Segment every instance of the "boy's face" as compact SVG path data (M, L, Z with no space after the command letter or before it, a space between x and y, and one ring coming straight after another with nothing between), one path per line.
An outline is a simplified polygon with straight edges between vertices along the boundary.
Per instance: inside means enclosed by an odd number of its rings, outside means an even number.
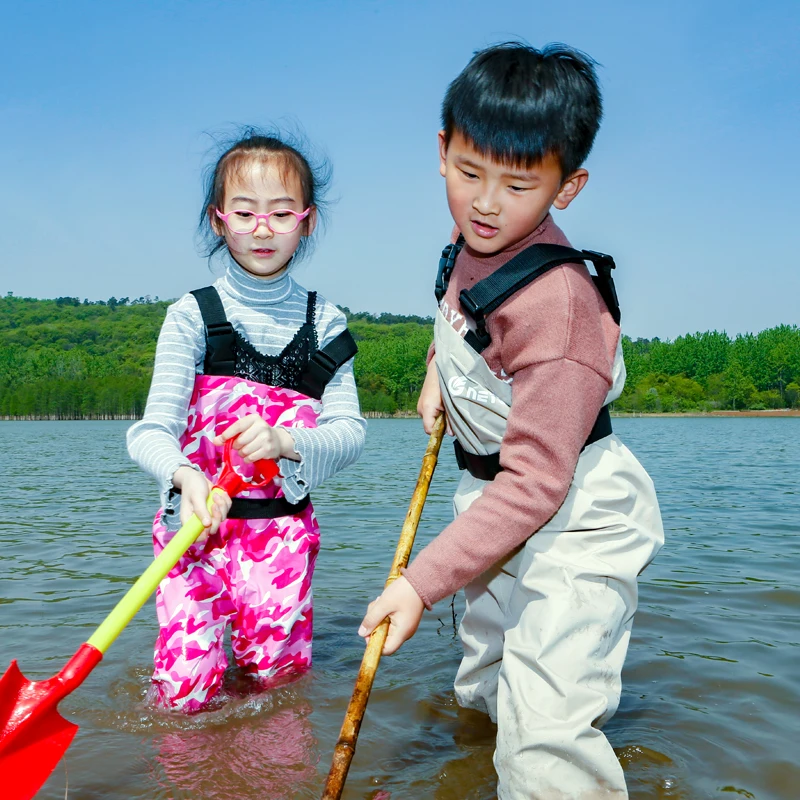
M459 131L454 132L446 146L443 131L439 133L440 155L440 172L445 179L449 207L454 220L470 248L479 253L490 255L504 250L522 240L536 229L547 215L551 207L566 208L587 182L588 172L580 168L564 180L558 158L550 153L538 164L531 168L509 166L480 153Z

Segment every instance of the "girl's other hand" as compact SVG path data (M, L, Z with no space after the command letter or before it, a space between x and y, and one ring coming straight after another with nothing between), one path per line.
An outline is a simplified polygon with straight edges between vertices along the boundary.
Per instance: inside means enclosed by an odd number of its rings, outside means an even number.
M223 492L214 493L212 512L208 511L207 500L213 485L202 473L188 466L182 466L174 473L172 481L174 487L181 491L181 504L180 517L182 526L187 523L192 514L196 514L205 528L196 541L202 543L206 541L210 535L215 534L226 517L231 507L231 499Z
M417 404L417 413L422 419L424 429L427 434L431 433L437 417L444 409L437 371L434 356L429 363L426 375Z
M221 446L228 440L233 439L233 446L245 462L253 463L259 460L286 458L297 461L301 459L294 449L294 441L287 429L281 426L275 427L268 424L258 414L251 414L233 423L220 435L214 438L214 444Z
M372 632L388 616L390 620L389 632L382 651L382 655L390 655L396 652L404 642L412 637L418 628L424 609L424 603L406 577L400 576L384 590L381 596L371 603L358 631L359 635L367 639Z

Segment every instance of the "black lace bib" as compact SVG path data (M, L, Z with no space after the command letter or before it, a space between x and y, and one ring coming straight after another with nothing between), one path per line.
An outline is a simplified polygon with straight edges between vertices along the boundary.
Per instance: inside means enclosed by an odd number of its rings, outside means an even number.
M308 368L311 354L318 349L317 334L315 325L316 293L309 291L305 321L291 340L277 356L262 355L239 332L234 330L233 352L234 358L233 376L275 387L299 390L303 375Z
M228 322L222 302L214 286L192 291L200 309L205 326L206 340L206 353L204 363L204 374L236 377L278 388L288 388L319 399L327 384L339 368L357 353L357 346L347 328L322 349L319 348L315 322L317 293L312 291L308 293L305 322L277 356L263 355Z

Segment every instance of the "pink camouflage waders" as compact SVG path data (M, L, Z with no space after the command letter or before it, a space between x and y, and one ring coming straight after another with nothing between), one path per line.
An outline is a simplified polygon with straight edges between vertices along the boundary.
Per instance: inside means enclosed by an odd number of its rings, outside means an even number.
M271 485L241 493L218 532L203 543L194 544L159 586L156 599L160 632L155 646L153 684L158 704L191 712L200 709L219 691L228 662L223 645L226 628L230 625L232 649L236 665L256 679L274 679L303 672L311 666L313 608L311 582L319 544L319 528L308 497L293 506L283 496L279 477ZM356 348L347 330L322 351L316 349L316 334L313 323L315 293L310 293L306 324L278 357L261 356L228 324L218 295L213 288L194 291L206 325L207 349L205 373L197 376L189 408L187 427L180 441L183 453L213 481L221 466L222 449L212 444L212 439L241 417L256 413L272 426L313 428L322 409L320 398L325 384ZM161 509L153 522L154 549L157 556L172 536ZM326 360L325 351L334 353L327 361L328 376L320 376L319 353ZM247 375L292 385L280 387L249 379Z

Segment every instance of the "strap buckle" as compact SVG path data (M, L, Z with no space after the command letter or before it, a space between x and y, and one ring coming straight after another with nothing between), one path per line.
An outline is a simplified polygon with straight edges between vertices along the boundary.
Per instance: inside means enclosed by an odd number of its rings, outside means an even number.
M593 263L599 274L601 270L606 277L610 276L610 271L616 268L614 260L612 256L597 251L586 249L581 250Z
M450 243L443 250L439 262L439 266L435 286L435 296L440 303L446 292L448 281L454 267L457 255L460 249L456 244Z
M323 349L319 349L312 355L311 360L315 365L322 368L332 375L336 372L338 365L336 361Z
M221 375L234 375L236 356L234 352L235 332L229 321L213 322L206 325L206 353L204 363L204 370L206 374Z
M470 293L468 289L463 289L460 293L459 299L462 307L473 319L478 324L485 321L485 317L483 309L478 305Z
M616 267L613 257L606 254L591 250L582 251L594 265L598 275L592 278L601 294L615 322L619 325L621 317L619 301L611 271Z
M459 299L462 308L475 322L476 328L471 337L468 333L466 339L471 345L473 338L477 342L479 351L485 349L491 342L491 337L487 330L485 313L483 307L478 305L468 289L464 289L460 292Z
M234 329L230 322L226 321L222 322L214 322L206 325L207 332L209 336L219 336L230 335L234 333Z

